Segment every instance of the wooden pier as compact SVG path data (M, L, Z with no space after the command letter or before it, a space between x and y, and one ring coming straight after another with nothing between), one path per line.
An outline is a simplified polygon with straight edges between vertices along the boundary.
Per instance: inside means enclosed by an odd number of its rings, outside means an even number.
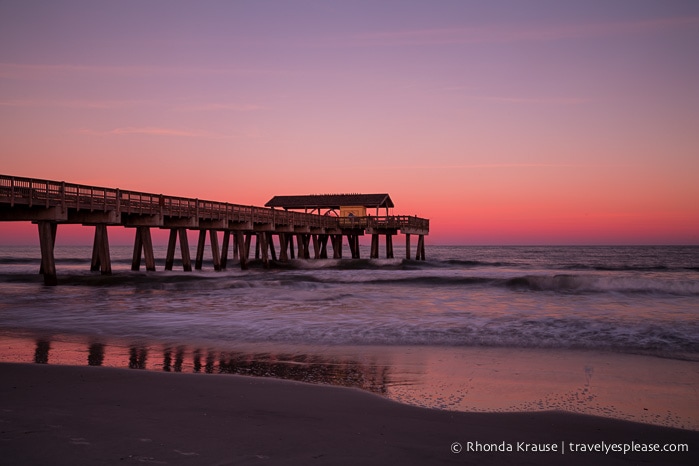
M418 235L415 260L425 260L424 236L429 235L429 220L413 216L387 215L337 216L277 209L273 207L259 207L68 183L0 175L0 221L30 221L38 225L41 254L40 272L46 285L55 285L57 281L54 252L58 224L77 224L95 227L91 270L111 275L111 265L107 226L118 226L135 229L135 237L132 270L139 270L143 259L147 271L156 270L150 228L170 229L164 270L172 270L178 241L184 271L192 270L187 230L199 231L194 268L201 269L208 235L215 270L225 269L228 263L229 249L233 249L233 259L238 260L242 269L248 268L252 238L255 237L255 256L267 267L271 261L287 261L291 259L329 259L328 242L332 248L332 258L343 259L343 242L346 237L352 259L359 258L359 236L372 234L370 258L378 258L380 235L386 237L386 258L393 258L393 235L404 234L406 239L406 259L411 259L411 235ZM218 232L223 232L223 242L219 245ZM279 253L273 240L276 235Z

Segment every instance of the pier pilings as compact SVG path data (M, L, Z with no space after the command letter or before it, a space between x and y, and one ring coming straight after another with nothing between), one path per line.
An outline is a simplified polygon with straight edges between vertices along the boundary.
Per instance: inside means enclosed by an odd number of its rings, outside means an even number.
M255 240L255 257L266 267L276 261L329 259L328 242L333 250L332 259L343 259L343 243L348 244L352 259L360 259L360 236L371 234L371 259L379 258L379 236L386 236L386 258L393 258L393 236L403 233L406 237L406 259L411 259L411 235L418 235L416 260L425 260L424 236L429 233L429 220L410 216L376 216L340 217L218 202L117 189L0 175L0 221L30 221L37 225L41 254L40 272L46 285L57 285L56 264L54 253L58 224L76 224L95 227L90 269L109 276L112 272L107 226L118 226L135 229L131 270L139 271L143 260L148 272L156 270L151 228L168 229L169 235L164 270L172 270L179 240L183 271L192 271L192 266L187 232L191 230L198 232L194 269L202 270L208 232L214 270L227 269L230 248L243 271L248 268L253 236ZM219 231L224 237L219 248ZM278 255L275 243L275 235L279 244Z

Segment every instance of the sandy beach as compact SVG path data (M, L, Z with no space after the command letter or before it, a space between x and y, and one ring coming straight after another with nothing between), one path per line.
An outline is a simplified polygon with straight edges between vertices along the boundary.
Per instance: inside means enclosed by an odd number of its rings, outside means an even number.
M149 464L416 464L591 464L694 464L699 458L699 432L558 412L520 413L461 413L406 406L357 389L312 385L298 382L230 375L206 376L108 368L0 363L0 457L5 465L34 464L75 465L144 463ZM683 452L641 451L667 448L689 449Z

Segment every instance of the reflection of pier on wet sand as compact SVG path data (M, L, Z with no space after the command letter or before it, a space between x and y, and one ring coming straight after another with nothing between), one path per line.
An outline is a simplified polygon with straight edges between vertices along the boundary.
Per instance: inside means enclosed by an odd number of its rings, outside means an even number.
M134 344L126 342L92 340L60 336L49 338L0 336L0 362L18 362L54 365L98 365L121 368L144 369L150 372L171 372L213 374L234 374L351 387L381 394L393 400L417 406L458 411L534 411L557 410L699 430L699 405L694 387L698 384L696 361L669 360L646 356L585 351L549 351L537 349L427 347L306 347L265 344L244 344L214 347L168 344Z
M111 367L158 370L169 372L184 372L214 374L234 374L259 377L271 377L281 379L358 388L377 393L385 393L389 368L369 363L363 363L353 359L337 357L325 357L317 354L289 353L254 353L238 351L223 351L205 350L183 346L172 347L167 345L160 347L137 345L129 345L127 355L120 346L111 348L101 343L89 343L86 349L82 344L62 344L63 349L56 351L56 361L61 364L101 366L108 362ZM36 339L33 362L39 364L52 364L52 342L45 338ZM87 360L82 358L87 351Z

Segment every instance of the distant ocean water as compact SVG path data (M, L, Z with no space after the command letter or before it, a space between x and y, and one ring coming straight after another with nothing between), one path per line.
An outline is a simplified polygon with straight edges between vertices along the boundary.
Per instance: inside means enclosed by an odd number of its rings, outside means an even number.
M230 259L228 271L214 272L210 262L198 272L163 271L164 247L156 250L158 272L130 272L131 247L112 247L113 275L104 277L89 270L90 247L57 247L58 287L44 287L38 272L40 254L37 247L0 247L0 334L26 333L71 335L132 340L214 345L264 342L311 345L436 346L571 349L591 349L699 361L699 247L465 247L428 245L426 262L391 259L298 260L267 270L256 264L244 272ZM402 251L396 247L395 257L402 257Z

